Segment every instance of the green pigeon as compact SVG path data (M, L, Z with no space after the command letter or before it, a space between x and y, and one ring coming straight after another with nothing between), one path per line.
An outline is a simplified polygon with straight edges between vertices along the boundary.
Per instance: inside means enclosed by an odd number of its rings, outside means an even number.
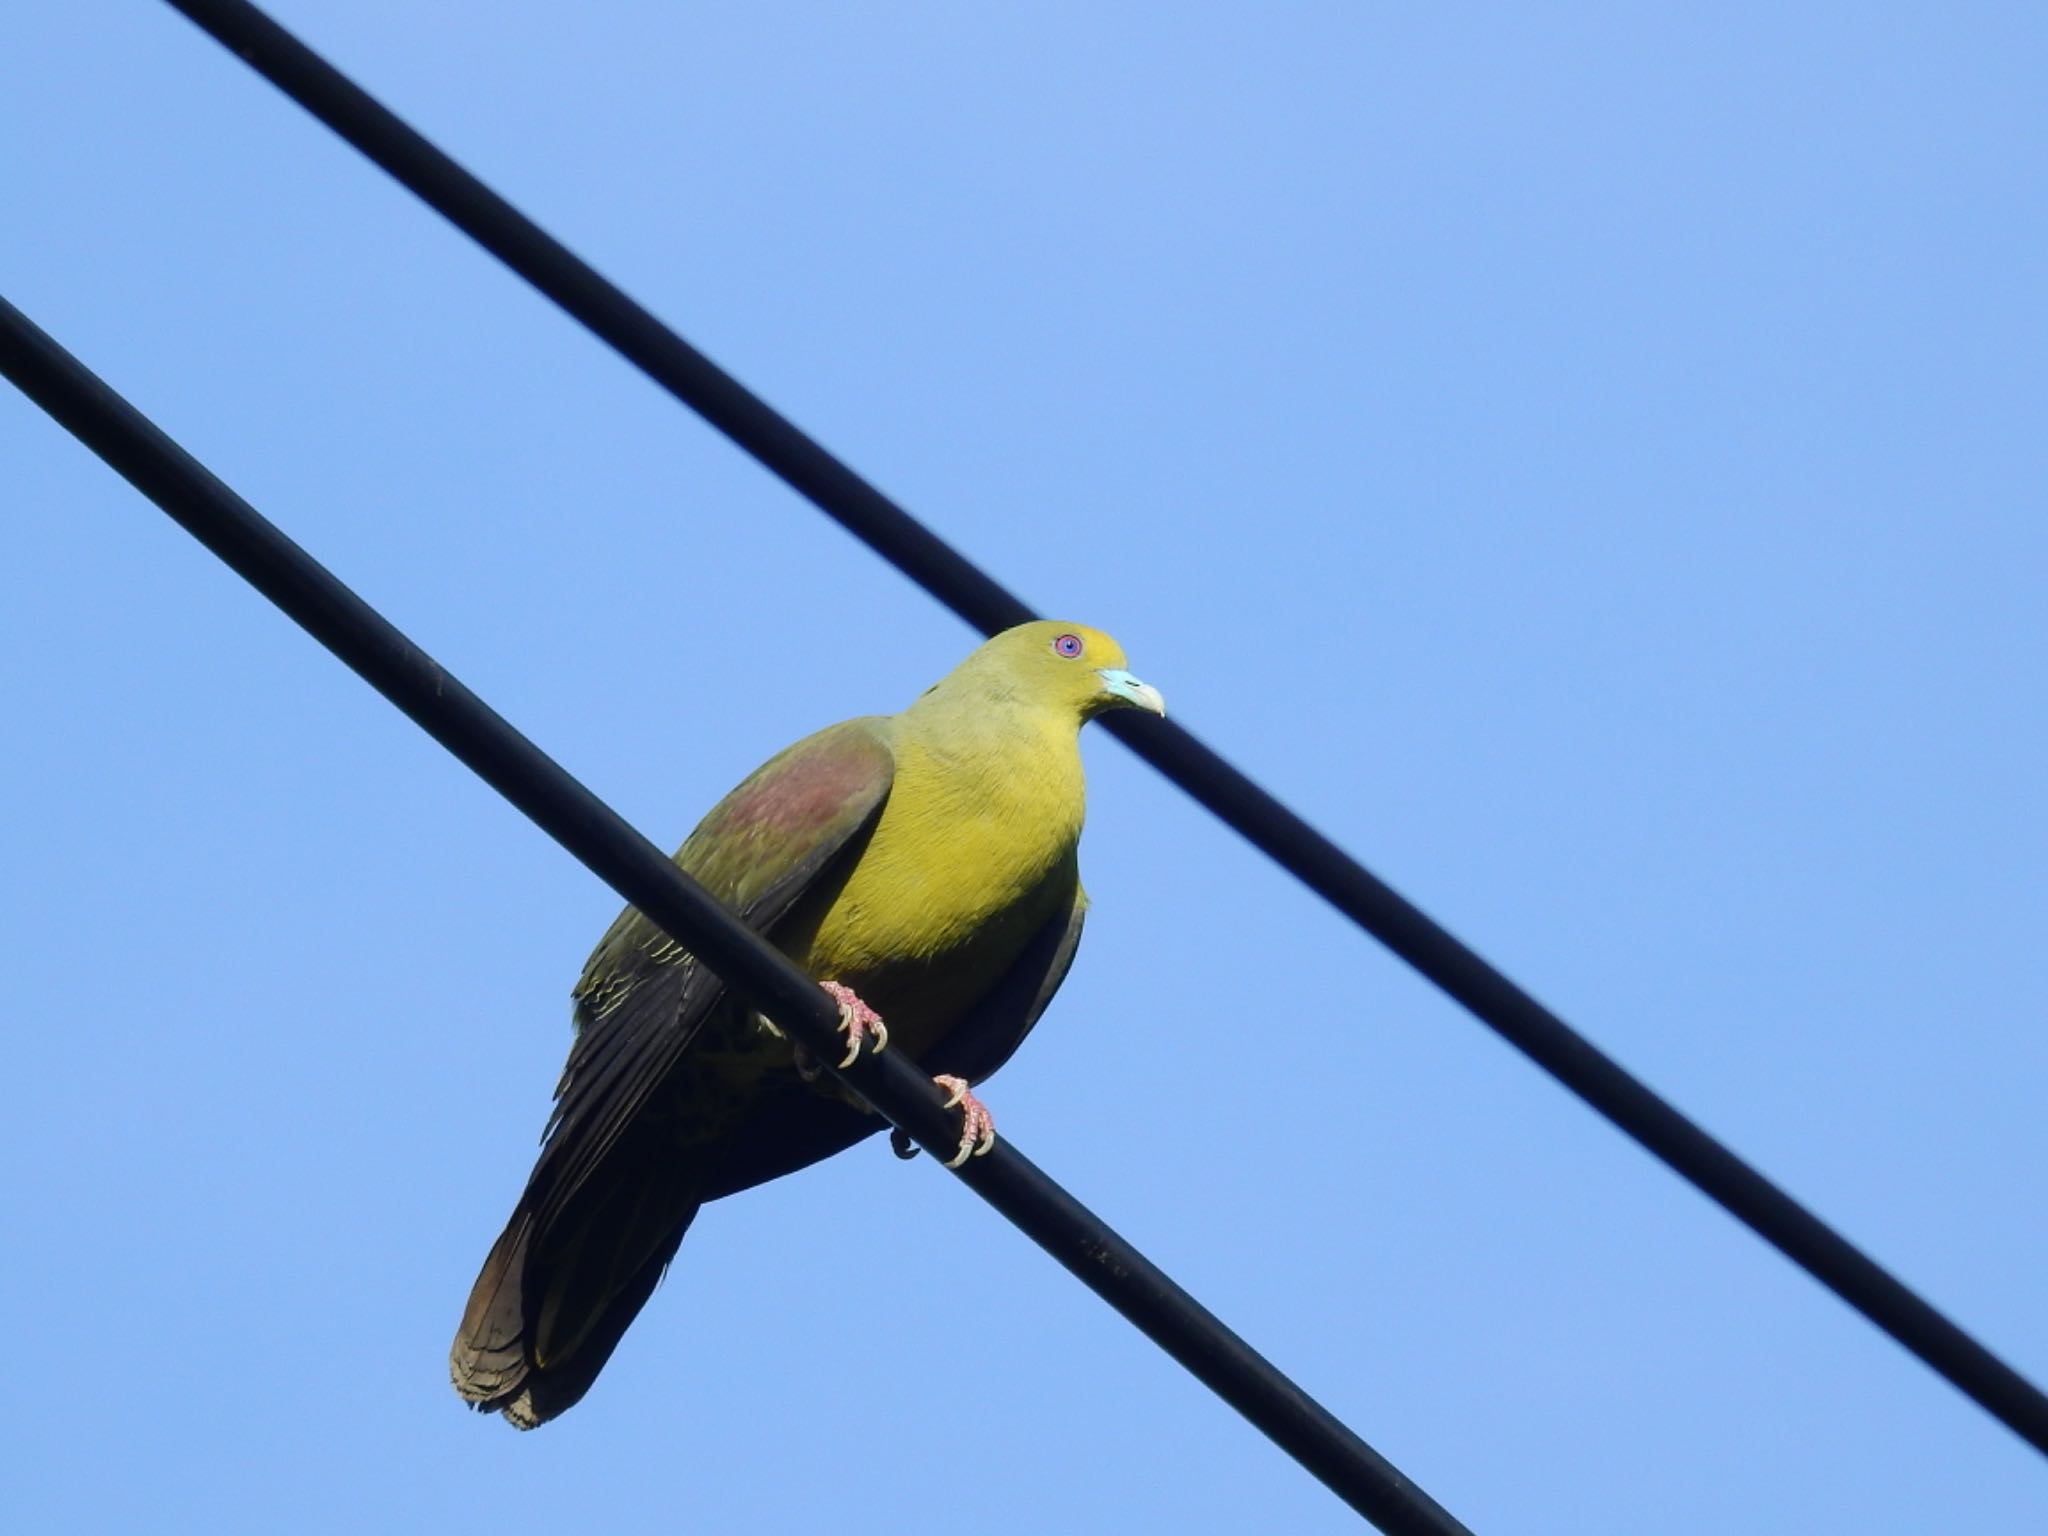
M1165 712L1160 692L1132 676L1114 639L1076 623L1026 623L991 638L899 715L854 718L816 733L769 760L710 811L675 856L677 863L821 984L839 1005L849 1065L861 1050L900 1049L933 1074L963 1111L958 1162L993 1145L993 1120L969 1089L1010 1057L1067 974L1088 905L1076 868L1085 797L1078 728L1109 708ZM816 1162L883 1128L879 1119L677 943L629 907L603 936L574 990L576 1032L535 1169L473 1287L450 1357L460 1396L527 1429L580 1401L655 1287L701 1205Z

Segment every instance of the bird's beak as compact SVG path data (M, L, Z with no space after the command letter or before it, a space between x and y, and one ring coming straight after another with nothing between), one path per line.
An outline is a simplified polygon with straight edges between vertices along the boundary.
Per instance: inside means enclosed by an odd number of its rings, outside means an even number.
M1162 717L1166 714L1164 698L1158 689L1141 681L1130 672L1120 668L1105 668L1098 671L1106 693L1112 698L1108 707L1132 706Z

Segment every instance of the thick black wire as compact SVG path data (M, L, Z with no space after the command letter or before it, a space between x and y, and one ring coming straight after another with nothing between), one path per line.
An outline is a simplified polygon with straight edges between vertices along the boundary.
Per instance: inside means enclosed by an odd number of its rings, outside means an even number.
M23 315L0 297L0 372L602 879L828 1063L838 1059L838 1011L819 988L620 817ZM967 1160L960 1178L1351 1506L1386 1532L1417 1536L1471 1536L1463 1525L1005 1140L987 1156ZM941 1161L956 1150L960 1121L930 1080L898 1051L864 1056L843 1077Z
M1127 745L1487 1024L1583 1100L2034 1446L2048 1454L2048 1396L1227 761L1175 723L1120 714L1103 723ZM967 621L989 634L1035 616L1031 609L246 0L167 0L684 403Z

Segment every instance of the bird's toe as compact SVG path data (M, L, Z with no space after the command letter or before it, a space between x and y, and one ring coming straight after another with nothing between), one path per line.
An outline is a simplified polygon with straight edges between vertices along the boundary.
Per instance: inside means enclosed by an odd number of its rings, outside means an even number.
M821 984L823 990L834 999L839 1011L841 1029L847 1040L846 1054L838 1064L841 1069L851 1066L864 1047L871 1053L878 1053L887 1047L888 1031L880 1015L859 998L852 989L840 983L829 981Z
M948 1091L947 1108L959 1107L962 1114L962 1129L958 1152L944 1165L950 1169L958 1169L971 1156L985 1156L993 1148L996 1139L993 1115L971 1091L965 1079L948 1074L934 1076L934 1082Z

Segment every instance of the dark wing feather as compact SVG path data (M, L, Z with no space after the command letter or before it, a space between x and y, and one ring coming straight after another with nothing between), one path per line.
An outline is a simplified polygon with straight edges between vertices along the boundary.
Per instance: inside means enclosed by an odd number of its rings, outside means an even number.
M984 1082L1005 1064L1027 1036L1068 974L1079 943L1089 901L1077 880L1070 905L1045 923L1004 977L930 1053L928 1071L958 1075L973 1083Z
M546 1219L576 1193L676 1066L724 992L723 982L636 910L628 908L599 943L575 989L579 1030L565 1066L542 1154L529 1184L527 1204ZM894 776L884 720L866 718L831 727L784 751L747 779L708 815L676 855L677 862L757 930L767 931L828 874L849 870L879 820Z
M649 1109L725 991L721 981L637 912L628 908L600 942L575 990L579 1031L563 1075L539 1160L509 1222L479 1274L450 1354L451 1375L460 1394L480 1407L503 1408L512 1422L529 1428L572 1405L590 1385L657 1281L698 1207L701 1171L678 1163L669 1127ZM773 759L712 810L677 855L677 861L758 930L770 930L799 900L850 870L878 820L894 777L885 721L860 719L819 733Z

